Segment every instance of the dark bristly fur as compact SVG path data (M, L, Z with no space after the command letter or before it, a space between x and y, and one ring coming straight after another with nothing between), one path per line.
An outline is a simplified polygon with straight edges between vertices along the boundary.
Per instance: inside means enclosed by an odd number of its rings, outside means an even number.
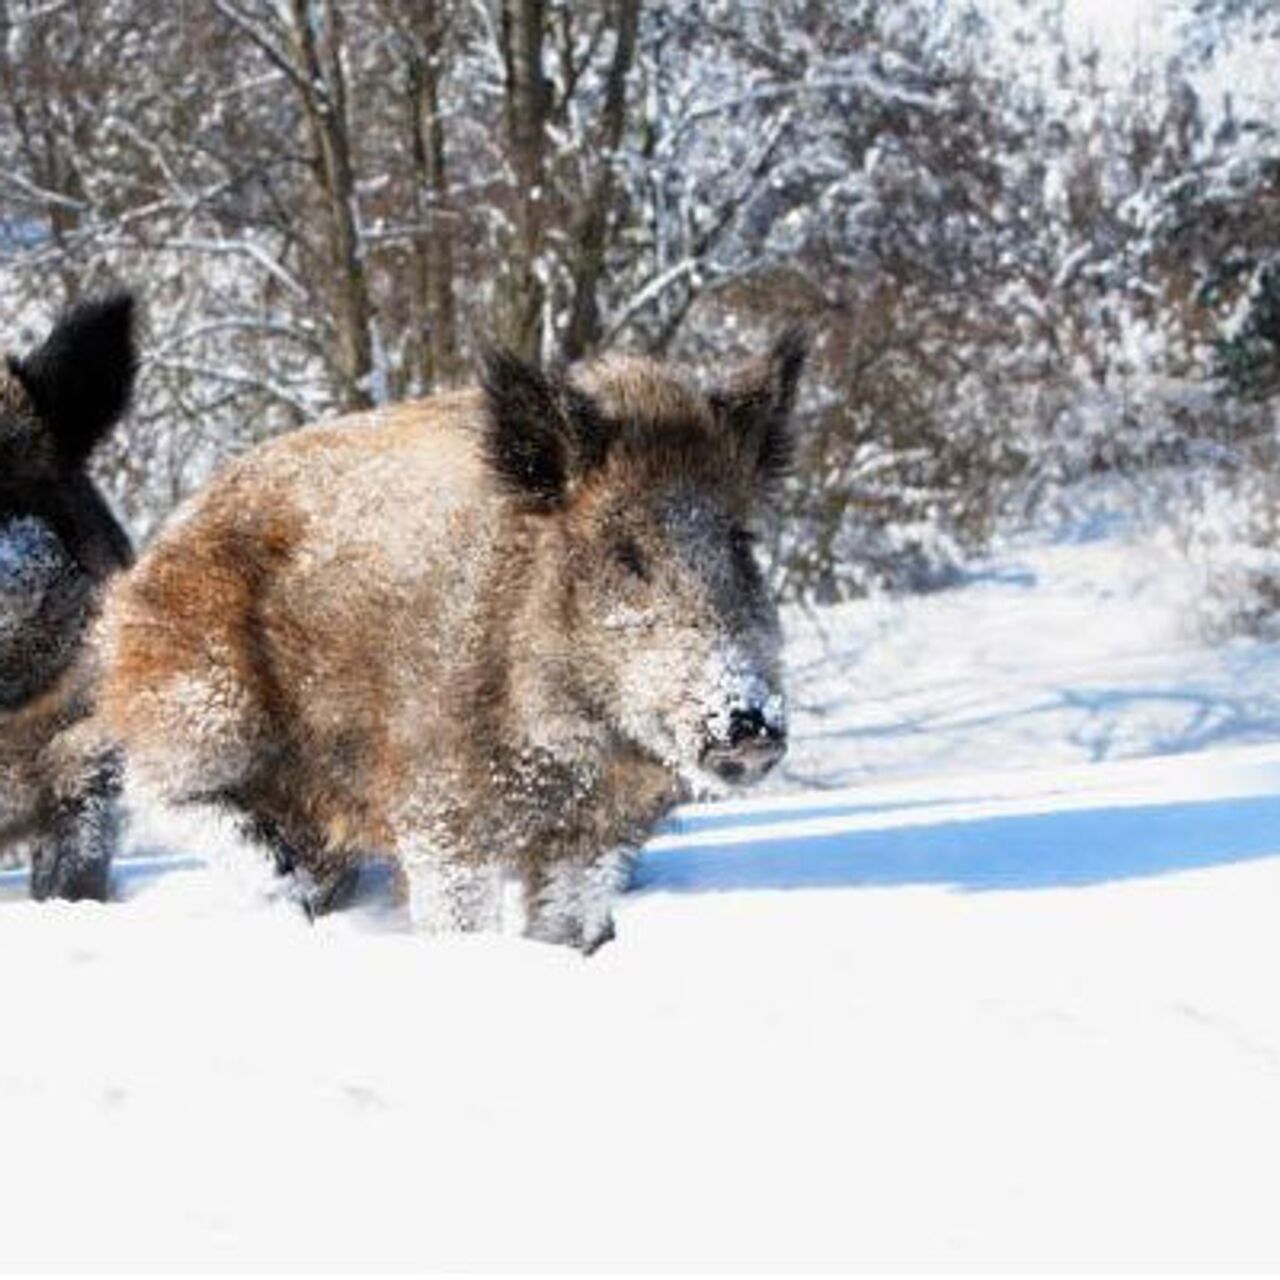
M63 853L33 866L32 888L36 896L101 897L106 893L107 856L114 839L114 766L100 762L85 769L78 794L61 804L49 789L54 770L48 757L57 735L88 714L87 676L76 659L107 579L132 561L131 544L85 470L86 461L128 404L136 366L132 334L133 300L119 293L74 307L61 318L45 342L32 353L0 362L0 847L18 840L60 844Z
M68 312L40 347L22 359L10 359L11 368L28 392L37 414L53 435L63 471L70 472L83 465L111 427L127 409L137 367L132 335L133 298L129 293L119 292L83 303Z
M788 428L801 372L807 356L810 340L807 330L794 324L783 330L774 343L765 363L765 376L761 377L758 370L752 370L735 385L731 385L719 394L719 407L738 430L752 440L761 471L768 483L777 484L790 468L793 457L792 435Z
M625 878L628 854L680 796L719 780L752 781L766 774L786 745L777 613L751 556L749 528L777 477L804 344L788 335L763 359L706 395L676 367L614 356L562 372L545 372L502 352L486 358L481 387L303 429L232 462L110 590L92 646L99 673L94 717L65 739L63 814L89 813L75 798L114 749L149 792L177 803L223 796L307 884L313 910L340 902L360 857L379 851L395 858L415 923L425 930L490 928L498 922L504 876L522 884L528 936L592 950L612 935L609 895Z
M564 500L571 475L584 475L602 463L608 442L607 428L589 399L558 373L546 373L503 348L492 348L484 353L482 382L489 408L488 453L496 472L519 494L536 503L553 506Z

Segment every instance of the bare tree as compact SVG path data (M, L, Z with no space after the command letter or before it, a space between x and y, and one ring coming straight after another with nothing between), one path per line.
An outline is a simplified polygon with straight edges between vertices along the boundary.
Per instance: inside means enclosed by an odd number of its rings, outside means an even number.
M260 4L254 7L236 0L213 0L218 11L281 72L300 103L310 149L310 161L322 207L325 279L330 297L328 312L333 325L334 363L340 386L340 405L355 409L372 403L381 389L376 383L372 329L373 310L359 228L359 214L345 67L345 26L342 8L333 0L289 0L288 5Z

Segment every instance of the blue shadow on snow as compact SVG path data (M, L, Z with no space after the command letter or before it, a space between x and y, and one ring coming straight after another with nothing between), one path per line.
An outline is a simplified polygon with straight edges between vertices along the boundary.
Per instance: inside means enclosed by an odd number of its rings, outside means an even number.
M638 891L705 892L775 889L887 887L909 885L946 885L964 891L1078 887L1280 856L1280 795L1015 815L916 826L644 852L636 867L632 888Z

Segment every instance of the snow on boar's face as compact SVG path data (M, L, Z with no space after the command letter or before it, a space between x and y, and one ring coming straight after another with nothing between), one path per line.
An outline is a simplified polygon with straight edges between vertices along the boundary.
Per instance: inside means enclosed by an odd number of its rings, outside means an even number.
M753 554L753 524L777 488L791 456L789 419L805 354L804 337L788 330L768 354L707 395L697 391L675 370L644 359L609 357L560 376L541 373L506 355L490 356L486 371L492 465L532 510L539 545L536 566L543 589L556 595L549 650L559 656L565 692L590 721L674 769L695 792L759 780L782 757L786 743L786 708L781 684L779 619Z
M18 707L48 686L72 658L78 646L96 588L111 573L130 562L130 545L85 470L88 456L126 407L135 369L131 330L132 298L122 293L78 306L61 319L45 342L28 356L0 361L0 712Z

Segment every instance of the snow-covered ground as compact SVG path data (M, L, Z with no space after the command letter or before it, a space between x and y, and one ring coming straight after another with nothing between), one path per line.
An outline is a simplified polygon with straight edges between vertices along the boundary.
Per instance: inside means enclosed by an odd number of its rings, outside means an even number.
M1209 648L1200 640L1202 576L1160 538L1133 538L1106 526L1094 540L1014 547L959 589L928 596L851 605L792 619L793 702L800 706L797 741L786 763L783 785L831 786L917 774L1104 761L1142 755L1197 751L1216 746L1280 740L1280 647L1241 640Z
M0 1081L0 1270L25 1265L602 1266L1280 1265L1280 649L1247 643L1207 650L1186 623L1196 584L1180 562L1151 544L1114 539L1014 549L964 586L926 599L851 606L793 622L797 739L786 774L761 795L689 810L651 845L619 917L619 939L591 960L503 936L430 942L409 935L374 876L358 909L311 929L274 901L217 829L148 834L120 875L123 901L108 907L27 904L18 874L0 876L0 970L6 977Z

